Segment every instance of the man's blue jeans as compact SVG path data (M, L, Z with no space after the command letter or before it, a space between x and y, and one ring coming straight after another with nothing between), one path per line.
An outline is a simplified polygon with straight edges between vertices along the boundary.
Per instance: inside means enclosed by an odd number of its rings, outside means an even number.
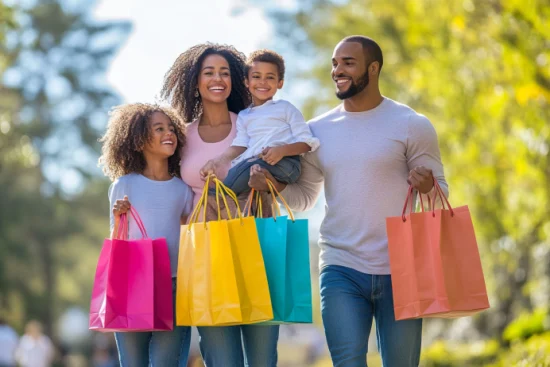
M391 275L370 275L346 267L331 265L322 269L320 276L321 310L328 345L334 367L365 367L369 336L373 318L376 323L377 340L384 367L415 367L419 366L421 344L422 324L422 319L395 321L393 306Z
M167 366L182 367L186 367L189 354L191 335L191 328L187 326L175 326L176 317L174 312L174 330L170 331L152 332L116 332L115 336L119 357L121 367L163 367ZM175 312L176 288L176 278L173 278L173 290L174 310Z

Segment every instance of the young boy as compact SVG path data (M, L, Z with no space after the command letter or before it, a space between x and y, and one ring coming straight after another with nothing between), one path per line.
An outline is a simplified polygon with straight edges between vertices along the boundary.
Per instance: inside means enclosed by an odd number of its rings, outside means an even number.
M232 166L223 183L230 188L238 195L243 192L250 190L248 184L251 166L258 165L265 168L279 181L288 184L296 182L300 175L301 170L299 156L307 152L316 150L319 146L319 140L313 136L300 111L290 103L284 100L272 100L277 91L283 87L285 67L283 58L275 52L268 50L259 50L252 53L247 59L245 84L251 93L253 104L238 114L237 123L237 134L231 146L219 157L208 162L201 170L201 174L204 178L209 174L217 174L220 167L232 161Z

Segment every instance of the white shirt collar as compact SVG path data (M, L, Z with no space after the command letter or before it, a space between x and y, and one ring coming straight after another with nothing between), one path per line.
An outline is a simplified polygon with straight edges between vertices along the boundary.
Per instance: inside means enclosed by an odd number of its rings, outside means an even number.
M249 109L258 108L260 108L267 105L279 103L277 102L280 100L276 100L272 99L267 101L266 102L259 106L254 106L252 103L249 107Z

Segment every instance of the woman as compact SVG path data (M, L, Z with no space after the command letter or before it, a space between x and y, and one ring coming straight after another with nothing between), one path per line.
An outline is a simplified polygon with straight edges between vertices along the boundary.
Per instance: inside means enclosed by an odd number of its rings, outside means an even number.
M250 96L244 83L245 75L245 56L231 46L208 43L194 46L180 55L166 75L161 96L171 104L189 124L187 128L187 144L182 152L181 177L194 190L194 205L198 203L204 184L199 171L207 162L223 153L231 144L236 134L236 122L237 114L251 103ZM239 367L243 366L260 367L277 366L277 344L279 332L279 326L251 325L216 327L198 327L201 353L207 367ZM217 218L217 214L212 210L207 210L207 220ZM230 167L226 166L218 176L222 181ZM215 204L209 196L209 208L213 208ZM242 205L246 201L246 197L240 197Z

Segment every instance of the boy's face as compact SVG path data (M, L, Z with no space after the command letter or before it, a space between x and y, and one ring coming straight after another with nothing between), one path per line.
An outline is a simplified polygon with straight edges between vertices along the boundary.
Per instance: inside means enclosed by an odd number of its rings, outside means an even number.
M279 88L280 90L283 85L283 80L280 80L277 66L275 64L266 62L258 62L258 61L251 64L245 83L251 94L255 106L260 105L273 98Z
M171 156L175 153L178 143L178 141L173 124L169 117L165 114L161 112L153 112L149 121L149 131L150 141L146 143L144 150L144 154L159 156L163 158L167 158Z

